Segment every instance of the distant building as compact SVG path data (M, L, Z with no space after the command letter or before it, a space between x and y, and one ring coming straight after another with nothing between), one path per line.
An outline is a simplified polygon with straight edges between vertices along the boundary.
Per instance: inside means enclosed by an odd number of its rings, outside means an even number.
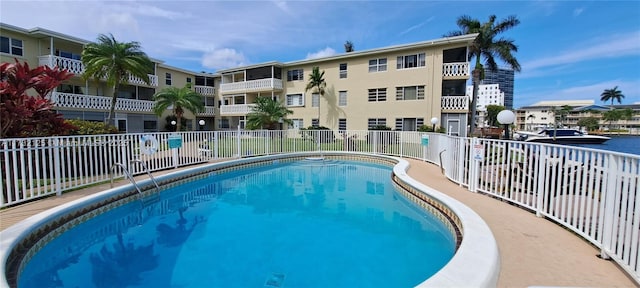
M504 101L505 97L505 93L500 89L500 84L482 84L478 86L478 90L476 106L477 110L477 122L479 127L483 127L485 122L487 107L489 105L505 106ZM473 86L467 86L466 93L470 100L473 94Z
M633 134L640 134L640 104L622 105L614 105L613 109L631 109L634 113L630 120L622 120L611 123L602 120L602 113L612 109L609 105L604 106L595 104L594 100L559 100L557 101L541 101L532 105L521 107L516 110L516 123L515 121L516 130L526 130L533 131L547 127L552 127L555 122L554 110L561 110L563 106L568 106L572 108L564 120L562 124L567 127L574 128L584 128L577 125L579 120L589 117L597 118L600 122L600 129L604 130L608 129L611 125L627 130Z
M489 69L485 69L485 74L483 79L480 84L498 84L501 90L504 94L504 104L505 108L511 110L513 109L514 87L514 70L502 68L498 68L496 71L492 71Z

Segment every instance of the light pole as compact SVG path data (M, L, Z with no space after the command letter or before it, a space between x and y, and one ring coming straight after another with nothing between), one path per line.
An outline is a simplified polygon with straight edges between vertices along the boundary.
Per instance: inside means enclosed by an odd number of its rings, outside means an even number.
M173 120L170 122L174 130L173 132L176 132L176 126L177 122L174 120Z
M201 131L204 130L204 126L206 122L204 121L206 120L202 119L200 120L199 121L200 129Z
M508 140L509 138L510 140L509 133L509 125L513 124L515 120L515 114L510 110L502 110L502 111L498 113L497 118L498 122L504 125L505 129L505 134L504 139Z
M432 128L433 132L436 132L435 128L437 123L439 122L439 119L437 117L433 117L430 121L432 125Z
M498 122L504 125L505 129L505 135L504 139L509 141L509 125L513 124L515 120L515 113L510 110L503 110L498 113L497 118ZM505 151L506 159L504 160L506 165L509 165L510 156L509 151L509 147L510 143L505 141ZM507 169L507 188L510 189L511 185L511 173L512 173L511 169Z

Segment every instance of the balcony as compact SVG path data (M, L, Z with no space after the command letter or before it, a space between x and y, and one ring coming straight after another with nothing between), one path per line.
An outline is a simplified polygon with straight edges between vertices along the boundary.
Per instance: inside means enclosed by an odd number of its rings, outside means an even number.
M214 96L215 94L215 87L205 86L196 85L195 87L194 85L194 91L204 96Z
M216 113L215 112L216 108L213 106L207 106L203 107L205 108L203 112L197 113L198 116L215 116Z
M224 105L220 106L220 116L232 116L245 115L251 112L256 105L254 104L241 104L239 105Z
M469 97L465 96L442 96L441 101L441 108L442 112L467 112L469 108Z
M111 101L112 97L77 94L56 92L53 92L50 98L56 108L68 108L88 110L108 111L111 106ZM115 111L122 112L152 112L152 108L154 104L154 101L118 98L115 107Z
M448 79L464 79L470 77L469 62L455 62L453 63L443 63L443 78Z
M268 78L264 79L254 80L241 82L225 83L221 84L220 89L221 93L250 92L267 91L278 90L282 90L283 88L282 80L275 78Z
M84 66L82 61L68 58L50 55L38 56L39 66L48 66L52 68L57 67L63 70L65 69L69 72L79 75L84 72ZM140 78L129 75L128 82L129 80L129 84L143 86L147 86L147 84ZM154 87L158 87L158 78L156 75L148 74L150 82L148 86Z

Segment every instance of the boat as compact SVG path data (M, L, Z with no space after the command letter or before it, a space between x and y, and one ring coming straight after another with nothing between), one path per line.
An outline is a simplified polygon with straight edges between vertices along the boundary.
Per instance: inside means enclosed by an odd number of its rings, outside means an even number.
M516 131L517 136L513 137L519 141L542 143L563 144L602 144L610 139L610 137L595 135L590 135L584 132L574 129L559 128L557 129L548 128L536 132L522 131Z

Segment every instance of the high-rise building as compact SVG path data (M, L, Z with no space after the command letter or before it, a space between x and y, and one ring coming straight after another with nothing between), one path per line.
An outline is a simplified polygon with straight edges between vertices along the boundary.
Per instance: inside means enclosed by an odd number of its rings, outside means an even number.
M510 69L498 68L495 72L485 68L485 74L483 79L480 84L499 84L500 91L504 92L504 104L505 108L511 110L513 109L514 85L514 70Z

